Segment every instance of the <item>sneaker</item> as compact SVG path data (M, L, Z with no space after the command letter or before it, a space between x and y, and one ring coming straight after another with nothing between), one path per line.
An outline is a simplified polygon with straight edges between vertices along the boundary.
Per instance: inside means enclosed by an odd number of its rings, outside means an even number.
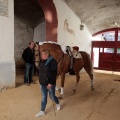
M60 110L60 104L56 104L57 110Z
M41 111L35 115L35 117L39 117L45 115L45 112L43 111Z

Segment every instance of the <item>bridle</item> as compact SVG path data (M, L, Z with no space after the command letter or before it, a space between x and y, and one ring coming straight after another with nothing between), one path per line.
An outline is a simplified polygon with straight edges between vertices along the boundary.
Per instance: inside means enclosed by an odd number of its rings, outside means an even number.
M40 50L36 50L34 51L35 53L38 52L38 55L35 54L35 58L37 56L39 56L39 60L34 62L40 62L41 61L40 56Z
M36 43L37 46L38 44L38 49L36 50L34 47L34 60L35 64L38 63L38 65L41 61L40 55L39 44ZM36 58L38 56L39 58L36 62ZM37 55L36 53L37 52Z

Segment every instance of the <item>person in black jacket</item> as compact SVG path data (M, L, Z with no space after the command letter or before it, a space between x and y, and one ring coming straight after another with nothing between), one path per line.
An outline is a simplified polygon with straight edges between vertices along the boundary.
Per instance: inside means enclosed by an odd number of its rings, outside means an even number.
M24 51L22 55L22 57L25 62L25 69L24 82L25 85L29 85L32 81L33 83L32 75L33 77L34 67L34 41L33 41L29 43L29 45Z
M47 103L47 95L49 91L49 93L50 99L56 103L57 110L60 110L60 106L58 98L55 95L55 88L56 84L57 68L57 63L55 59L54 60L52 56L50 56L50 54L49 50L46 49L42 51L41 54L42 62L40 63L39 70L39 81L42 94L41 107L41 109L39 113L35 115L35 117L39 117L43 115L45 115L45 110Z

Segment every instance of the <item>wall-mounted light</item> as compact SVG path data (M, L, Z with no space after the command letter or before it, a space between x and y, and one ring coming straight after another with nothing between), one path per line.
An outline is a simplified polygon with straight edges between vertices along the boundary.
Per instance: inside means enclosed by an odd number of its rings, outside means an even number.
M84 25L82 23L81 21L80 30L84 30Z

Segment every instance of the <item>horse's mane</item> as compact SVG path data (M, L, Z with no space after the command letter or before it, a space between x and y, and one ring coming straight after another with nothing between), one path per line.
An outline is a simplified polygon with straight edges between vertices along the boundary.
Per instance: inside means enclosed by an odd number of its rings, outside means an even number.
M45 43L55 44L60 46L57 42L49 41L45 41L43 42L39 42L39 45L43 45Z
M65 45L61 45L56 42L50 41L46 41L42 42L38 42L39 45L48 44L50 44L54 46L55 45L56 47L56 45L61 48L61 49L65 54L66 52L66 46Z

